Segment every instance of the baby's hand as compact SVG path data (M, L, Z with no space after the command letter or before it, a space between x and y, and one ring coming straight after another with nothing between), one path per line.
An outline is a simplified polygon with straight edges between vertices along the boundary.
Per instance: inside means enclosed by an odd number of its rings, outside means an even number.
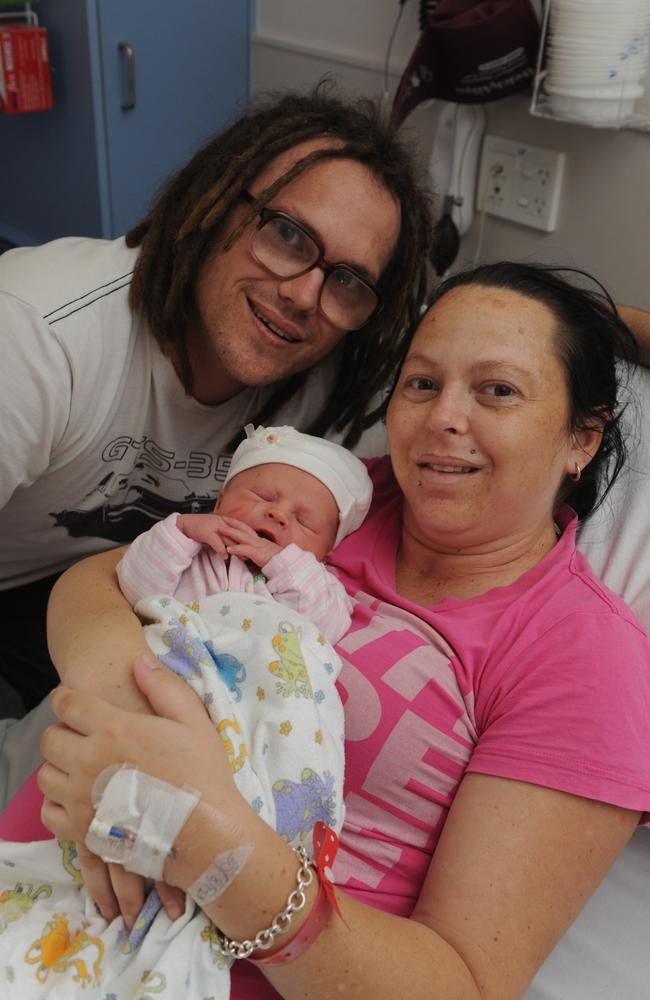
M225 516L221 519L223 523L221 530L221 536L226 544L228 554L235 555L244 560L249 560L259 567L263 567L270 559L281 551L283 547L268 539L262 538L249 526L235 518Z
M227 559L229 554L222 538L222 533L225 527L223 518L215 514L184 514L177 517L176 524L179 530L189 538L199 543L206 545L212 549L223 559Z

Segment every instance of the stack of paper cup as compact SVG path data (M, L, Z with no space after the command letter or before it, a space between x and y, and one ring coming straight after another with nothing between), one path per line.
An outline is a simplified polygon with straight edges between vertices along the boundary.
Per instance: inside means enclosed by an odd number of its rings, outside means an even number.
M549 96L552 109L557 115L602 124L619 122L632 112L635 100L643 95L648 69L648 40L650 29L650 0L551 0L545 88Z

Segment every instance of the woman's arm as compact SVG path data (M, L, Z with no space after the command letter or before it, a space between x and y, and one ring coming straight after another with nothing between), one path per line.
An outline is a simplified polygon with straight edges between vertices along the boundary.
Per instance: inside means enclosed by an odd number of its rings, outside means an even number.
M334 913L313 946L290 964L264 969L270 981L286 1000L340 998L362 1000L403 995L413 1000L514 1000L522 995L539 966L597 886L633 832L639 814L526 783L471 774L461 783L411 920L379 912L338 892L344 923ZM296 858L283 840L260 820L236 790L220 740L192 692L167 669L149 670L140 663L135 666L137 679L160 718L143 719L117 710L98 699L65 690L54 693L53 706L69 729L49 729L42 744L48 763L41 773L42 788L54 803L42 818L57 836L83 838L93 814L89 802L93 780L104 767L127 758L139 768L178 786L188 782L202 792L202 804L190 817L175 844L175 856L166 862L165 878L187 888L218 854L249 844L253 849L244 869L205 913L230 937L244 939L267 927L295 884ZM295 917L290 933L300 929L315 898L312 886L308 906Z
M126 549L122 547L82 560L64 573L53 588L48 607L47 626L50 655L63 682L71 688L100 695L116 706L140 712L151 712L151 707L133 680L132 663L136 656L148 651L142 625L120 590L115 569Z
M113 705L139 713L152 714L152 708L133 679L132 664L135 656L148 651L142 626L120 589L115 568L125 552L125 546L86 559L76 564L60 577L51 593L47 618L48 642L51 658L63 682L73 689L100 695ZM131 926L144 903L144 880L116 865L109 867L78 843L79 860L88 892L108 922L121 913L127 925ZM177 890L158 883L157 888L171 919L183 912L183 897Z
M622 318L632 331L639 346L640 356L641 363L646 367L650 367L650 312L627 306L617 306L618 310Z
M639 814L523 783L471 774L461 786L412 917L408 920L377 911L338 892L344 922L332 914L327 928L305 954L288 965L265 970L269 980L286 1000L337 998L343 995L352 1000L406 996L413 1000L510 1000L521 997L541 964L591 896L635 829ZM239 939L249 937L268 923L268 913L278 909L290 888L296 861L282 861L268 832L261 831L269 844L259 843L247 880L238 881L206 913L224 932ZM275 874L274 899L259 890ZM283 891L278 874L286 879Z

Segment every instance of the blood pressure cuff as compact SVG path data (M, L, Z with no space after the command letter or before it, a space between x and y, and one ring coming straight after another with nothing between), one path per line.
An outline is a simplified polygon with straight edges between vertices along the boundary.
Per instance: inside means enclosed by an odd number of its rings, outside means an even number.
M441 0L431 13L429 23L422 33L400 82L392 110L391 122L396 128L417 104L429 99L436 98L457 103L482 103L496 100L529 88L533 80L541 31L538 20L529 0Z

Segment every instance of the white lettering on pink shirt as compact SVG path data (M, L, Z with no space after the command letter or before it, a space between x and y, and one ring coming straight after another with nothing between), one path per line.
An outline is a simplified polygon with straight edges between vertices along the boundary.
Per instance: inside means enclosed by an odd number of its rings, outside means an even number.
M354 762L346 779L346 821L335 869L336 880L360 889L372 889L400 896L406 879L417 869L424 875L455 789L473 748L473 725L467 714L467 706L450 665L453 649L433 628L410 613L379 603L373 606L366 604L354 621L362 626L351 632L337 645L345 661L339 680L346 704L346 740L355 742Z

